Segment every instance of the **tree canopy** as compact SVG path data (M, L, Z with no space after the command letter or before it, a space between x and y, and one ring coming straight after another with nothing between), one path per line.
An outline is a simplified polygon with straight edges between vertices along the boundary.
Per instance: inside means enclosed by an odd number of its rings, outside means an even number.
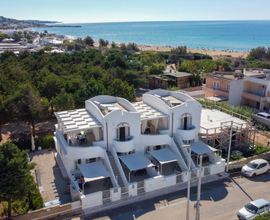
M23 200L28 194L30 190L36 187L33 181L33 177L30 174L30 170L34 168L34 164L28 164L28 156L27 151L22 151L17 148L17 146L9 142L1 145L0 148L0 180L1 178L0 185L0 201L8 201L8 216L11 217L11 202L18 200Z

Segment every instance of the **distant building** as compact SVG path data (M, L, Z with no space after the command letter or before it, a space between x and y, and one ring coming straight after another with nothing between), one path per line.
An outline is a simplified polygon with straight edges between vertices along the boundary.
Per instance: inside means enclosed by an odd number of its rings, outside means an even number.
M205 93L206 97L219 97L223 99L224 100L228 100L229 97L230 83L235 80L236 73L232 72L215 72L217 71L210 73L205 73L204 76L205 80L205 84L202 88L202 89ZM241 75L241 73L237 73L240 75Z
M155 75L151 75L148 79L149 84L151 88L156 88L154 89L158 88L167 89L169 86L168 79L164 78L162 78L159 76Z
M244 69L244 75L243 79L233 80L230 85L229 100L229 105L239 106L237 105L247 106L261 111L264 110L269 112L270 106L270 69L252 68Z

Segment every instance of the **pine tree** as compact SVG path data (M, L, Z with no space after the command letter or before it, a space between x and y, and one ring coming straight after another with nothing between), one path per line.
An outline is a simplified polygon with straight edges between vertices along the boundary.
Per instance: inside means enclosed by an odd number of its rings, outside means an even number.
M30 170L34 168L34 164L28 164L28 156L27 151L23 151L19 150L17 146L9 142L0 145L0 201L4 201L8 202L8 216L11 217L11 203L16 200L22 200L29 195L29 189L34 189L35 187L33 180L33 178L30 174Z

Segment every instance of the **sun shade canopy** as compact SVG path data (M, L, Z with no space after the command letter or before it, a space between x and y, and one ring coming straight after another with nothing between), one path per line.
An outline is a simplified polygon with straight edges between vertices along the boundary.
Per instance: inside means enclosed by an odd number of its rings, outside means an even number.
M88 182L97 180L109 177L111 176L109 172L106 170L101 161L96 161L96 162L84 164L79 164L77 165L79 168L81 172L84 177L85 182Z
M181 158L173 153L169 148L162 148L164 149L153 151L148 151L148 153L149 153L158 160L160 164L164 164L180 160Z
M123 163L127 166L130 171L134 171L154 166L149 159L142 154L140 153L134 153L129 155L119 156L119 157Z
M198 155L204 154L206 153L210 153L214 151L218 151L217 149L213 148L206 144L201 141L199 141L197 142L189 144L191 145L191 150Z
M65 133L70 132L78 131L100 127L102 127L102 126L93 115L89 113L86 109L77 109L75 110L63 111L54 113L63 130Z

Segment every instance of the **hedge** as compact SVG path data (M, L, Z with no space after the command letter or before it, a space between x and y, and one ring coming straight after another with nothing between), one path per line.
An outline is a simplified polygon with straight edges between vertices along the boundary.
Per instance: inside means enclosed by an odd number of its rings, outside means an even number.
M36 149L40 146L44 149L54 148L54 143L53 136L44 136L46 137L42 137L34 138L35 145ZM32 146L31 142L31 138L27 139L22 139L18 141L11 142L18 146L19 149L24 150L31 150L31 146Z

